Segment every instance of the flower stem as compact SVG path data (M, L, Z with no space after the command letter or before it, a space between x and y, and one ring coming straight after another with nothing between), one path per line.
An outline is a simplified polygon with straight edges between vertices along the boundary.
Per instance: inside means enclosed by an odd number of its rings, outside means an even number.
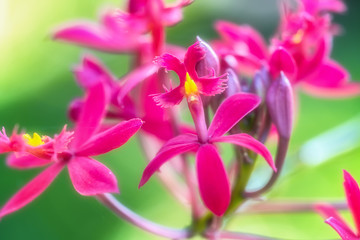
M193 234L190 230L186 229L177 229L171 228L158 224L146 219L135 213L118 201L115 197L110 194L101 194L97 195L97 199L104 205L110 209L113 213L130 223L145 231L152 233L159 236L171 239L185 239L189 238L193 236Z

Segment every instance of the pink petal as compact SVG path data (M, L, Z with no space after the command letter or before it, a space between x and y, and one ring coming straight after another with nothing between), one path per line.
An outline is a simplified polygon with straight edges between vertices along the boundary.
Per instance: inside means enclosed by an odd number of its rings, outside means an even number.
M83 144L96 132L105 113L107 101L107 97L105 91L104 84L100 83L88 89L88 94L85 101L84 105L80 114L79 119L75 127L74 139L72 143L73 143L73 148L77 148Z
M135 87L142 82L147 79L152 75L156 73L157 69L155 65L151 63L152 64L146 64L137 68L124 77L123 77L120 91L118 95L118 102L122 102L123 98Z
M297 70L295 61L288 51L284 48L280 46L275 49L270 58L269 63L270 71L271 75L275 78L279 75L281 71L283 71L287 77L291 78L295 76Z
M165 108L180 104L184 96L183 89L183 87L179 86L168 92L161 94L156 94L153 96L153 100L155 101L157 105L162 107Z
M330 88L336 88L344 84L349 78L349 74L345 68L336 62L331 60L328 60L318 67L316 71L313 74L306 78L306 82L309 84L319 87Z
M111 84L113 83L113 78L106 68L95 58L91 56L88 55L83 58L82 64L76 67L74 71L75 76L78 82L81 86L86 88L91 87L98 83L99 81L103 80L107 81L105 82Z
M118 187L117 180L114 174L106 166L99 162L93 159L86 157L75 157L69 161L68 168L70 177L75 189L79 194L88 196L91 195L95 195L105 193L119 193Z
M360 233L360 190L358 185L354 178L350 175L347 171L343 170L344 174L344 187L346 195L348 205L352 214L352 216L354 220L356 228L358 233Z
M52 182L62 169L65 163L55 163L42 172L32 180L28 183L9 200L0 211L0 218L4 217L4 216L20 209L31 202L43 192Z
M162 56L155 58L154 62L160 66L160 67L164 67L165 69L169 71L173 71L179 76L180 84L181 86L185 82L186 72L184 64L176 57L170 54L163 54Z
M6 158L6 162L9 167L20 169L26 169L30 168L39 167L46 165L50 163L50 160L42 159L26 153L23 154L19 153L12 153Z
M276 168L271 154L267 148L260 142L251 136L247 134L234 134L232 135L224 136L213 138L210 140L213 142L224 142L233 144L244 147L253 151L256 153L261 155L275 172L276 172Z
M351 231L349 231L349 228L341 222L336 219L336 218L331 217L325 221L328 224L336 231L343 240L358 240L359 238Z
M206 144L201 146L197 152L196 159L196 166L198 182L201 197L205 204L208 209L218 216L222 216L227 209L230 202L230 185L228 177L226 172L225 167L219 154L217 150L212 144Z
M83 145L81 147L76 153L77 156L93 156L103 154L108 152L121 146L129 140L141 127L143 123L142 120L137 118L122 122L106 130L95 135L88 141Z
M302 89L307 93L316 97L325 98L340 98L355 97L359 95L360 93L360 83L356 82L350 82L345 84L341 85L336 88L331 88L317 87L313 85L302 83Z
M245 116L254 109L258 106L261 100L258 96L252 94L242 93L237 94L233 95L228 98L220 105L215 114L212 122L209 128L208 134L210 138L217 137L221 136L227 132Z
M267 50L266 43L260 33L250 26L246 25L237 25L233 23L225 21L217 21L215 24L215 28L222 37L226 40L232 42L232 45L239 42L243 43L248 47L248 51L253 55L260 59L264 59L267 58Z
M202 46L201 44L202 43L198 41L189 47L185 55L184 59L184 63L186 70L189 74L192 79L197 80L198 78L198 76L196 72L196 64L205 57L205 51Z
M197 150L199 146L196 135L188 134L184 134L176 137L170 140L166 143L164 145L159 151L153 160L151 160L145 169L142 176L141 180L139 184L139 188L143 186L156 171L166 162L175 156L184 153Z
M336 219L339 223L340 221L344 227L348 232L352 232L352 231L347 225L343 218L341 217L337 211L332 205L323 203L322 204L318 204L315 206L315 210L325 219L327 219L331 217Z
M62 28L58 30L52 35L55 40L61 40L82 46L93 48L105 51L111 51L118 50L119 47L117 46L116 42L110 40L111 36L106 31L91 23L75 23L68 26Z
M227 78L227 74L226 74L219 77L207 78L199 78L196 80L196 84L198 84L199 89L200 93L205 95L212 96L216 94L220 94L221 93L225 90L226 86Z
M178 7L173 7L169 8L165 8L162 13L162 21L165 26L172 26L178 23L182 20L183 16L182 12L182 8Z

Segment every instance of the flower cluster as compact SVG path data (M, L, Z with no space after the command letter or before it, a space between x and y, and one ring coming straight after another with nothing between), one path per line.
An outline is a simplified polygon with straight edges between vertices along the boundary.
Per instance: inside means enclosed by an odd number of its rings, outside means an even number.
M212 234L221 230L220 220L230 216L246 201L267 192L274 185L283 167L293 127L294 103L294 89L300 87L308 92L322 96L350 96L360 93L360 84L349 81L349 74L342 66L330 57L332 39L339 31L339 27L332 23L331 14L345 11L345 6L341 0L298 0L295 9L286 2L283 3L279 27L268 45L259 33L250 26L221 21L214 23L220 39L208 43L199 37L186 49L166 42L166 28L181 22L183 8L191 4L192 0L181 0L168 7L162 0L128 0L127 9L110 9L102 15L100 23L73 22L58 28L53 34L53 39L97 50L120 54L129 54L133 56L132 69L124 76L118 79L95 57L86 55L74 70L75 80L84 89L85 97L74 99L70 104L68 114L74 126L70 132L65 125L61 132L53 137L14 132L9 138L4 129L0 135L0 153L8 153L7 164L11 167L21 169L50 165L11 198L0 211L0 217L20 209L35 199L45 190L64 167L68 167L70 177L76 191L83 195L95 195L107 206L126 220L148 231L173 239L186 238L198 233L213 239ZM159 227L126 210L107 193L119 193L116 178L111 170L91 157L106 153L123 145L140 129L139 135L147 162L138 188L144 186L161 167L166 169L158 174L160 179L178 199L191 206L193 220L191 228L185 232ZM271 177L263 187L253 192L247 191L246 187L250 178L254 173L255 164L259 155L271 167ZM338 217L334 216L327 221L343 236L355 236ZM273 126L276 130L278 141L274 158L265 145ZM222 147L223 143L232 145L234 158L227 163L223 162ZM347 192L354 188L350 178L346 175ZM177 107L186 98L187 110ZM192 124L182 120L188 115L192 116ZM355 217L356 203L349 200ZM234 234L243 240L241 233ZM191 161L190 156L195 156L195 161ZM331 210L322 211L328 215ZM148 149L158 152L153 154ZM174 87L173 82L178 80Z

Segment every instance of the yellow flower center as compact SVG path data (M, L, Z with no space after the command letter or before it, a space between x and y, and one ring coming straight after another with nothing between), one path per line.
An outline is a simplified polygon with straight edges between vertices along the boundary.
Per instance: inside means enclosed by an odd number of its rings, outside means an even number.
M23 134L23 138L26 142L29 145L34 147L44 144L44 142L40 136L39 134L35 133L33 133L33 137L32 137L28 134Z
M303 29L299 29L292 37L291 39L292 43L297 44L301 43L302 40L304 36L304 31Z
M198 88L196 84L192 78L190 77L188 73L186 73L186 77L185 86L184 85L185 89L185 93L187 96L194 95L198 94Z

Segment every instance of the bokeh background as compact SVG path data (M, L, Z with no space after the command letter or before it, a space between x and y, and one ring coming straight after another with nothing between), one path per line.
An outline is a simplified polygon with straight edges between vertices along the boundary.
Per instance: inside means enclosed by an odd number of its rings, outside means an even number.
M99 11L106 6L124 6L124 0L61 0L0 0L0 123L10 131L17 124L28 131L51 135L59 131L65 123L69 123L66 116L66 109L71 99L82 94L81 90L76 86L71 70L85 53L95 54L115 73L119 76L123 75L128 68L129 57L102 53L51 41L50 33L57 25L77 18L97 20ZM342 186L342 169L347 169L360 182L360 117L359 112L360 98L336 100L328 99L318 99L299 93L300 107L296 126L291 143L287 176L281 180L270 194L268 198L289 200L300 199L308 200L315 199L337 200L344 198ZM10 215L0 221L0 239L5 240L35 239L40 240L86 239L90 240L141 239L159 239L130 225L116 217L93 198L80 196L73 188L67 172L63 171L47 191L35 201L20 211ZM139 191L137 187L143 169L145 165L135 138L120 149L100 158L117 174L122 194L117 197L133 210L157 222L176 227L186 227L190 220L184 208L175 201L155 178ZM194 4L186 8L184 21L167 32L169 42L186 46L192 43L197 35L206 40L216 37L212 25L216 19L222 19L251 24L268 37L273 33L278 22L277 2L273 0L196 0ZM228 223L230 229L285 239L328 239L338 237L322 220L318 215L311 213L300 214L252 215L238 216ZM335 39L333 57L349 70L353 79L360 79L360 27L360 1L347 1L348 9L346 14L335 17L335 21L344 27L343 35ZM4 204L8 198L38 173L39 169L24 171L19 171L7 168L4 162L4 156L0 156L0 205ZM344 211L346 218L350 220L350 215Z

